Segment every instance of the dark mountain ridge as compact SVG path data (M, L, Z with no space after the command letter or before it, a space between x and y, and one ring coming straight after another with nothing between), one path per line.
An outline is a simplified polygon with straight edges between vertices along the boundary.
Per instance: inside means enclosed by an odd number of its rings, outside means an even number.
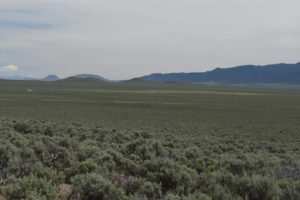
M74 76L70 76L72 77L69 77L59 80L59 82L71 82L86 83L107 83L107 81L101 79L95 78L89 77L91 78L86 77L88 78L81 78Z
M153 74L146 76L141 77L141 79L158 82L177 82L200 83L215 83L238 84L274 84L272 83L281 84L281 83L288 84L300 84L300 63L292 64L287 64L281 63L279 64L267 65L261 66L251 65L247 65L229 68L217 68L211 71L204 72L184 73L173 73L163 74L159 73Z

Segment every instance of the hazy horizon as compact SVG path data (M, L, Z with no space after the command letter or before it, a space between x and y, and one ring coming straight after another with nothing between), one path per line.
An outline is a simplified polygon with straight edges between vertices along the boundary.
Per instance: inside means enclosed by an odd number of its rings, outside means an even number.
M49 76L57 76L62 79L76 76L81 75L93 75L91 76L97 75L105 79L113 81L117 81L128 80L145 76L156 74L163 74L182 73L204 73L218 68L220 67L217 67L210 70L202 71L187 71L169 72L164 73L160 72L154 72L147 74L143 74L139 76L131 77L129 77L125 79L110 79L101 75L102 74L98 74L86 72L77 74L72 74L65 76L61 76L55 73L51 73L36 77L30 76L23 76L19 74L5 76L1 76L0 74L0 78L11 79L15 79L17 80L18 78L22 79L26 78L31 79L41 79L45 78ZM2 68L4 72L7 68L14 68L9 70L10 71L16 71L16 66L10 65L9 65ZM265 65L253 65L256 66L264 66L280 64L296 64L300 63L300 62L296 62L298 63L276 63ZM239 66L231 66L230 68L241 67ZM248 66L246 65L240 65L243 66ZM225 69L227 68L223 68L221 69Z
M300 41L300 24L298 23L300 2L295 0L251 0L229 0L221 2L216 0L156 0L152 1L138 0L123 1L119 0L111 1L105 0L101 1L91 0L82 1L72 0L5 0L0 2L0 76L8 76L17 75L40 78L50 74L58 74L61 78L77 74L96 74L112 80L123 80L153 73L192 72L201 72L211 70L217 67L224 68L250 64L261 65L280 63L299 63Z

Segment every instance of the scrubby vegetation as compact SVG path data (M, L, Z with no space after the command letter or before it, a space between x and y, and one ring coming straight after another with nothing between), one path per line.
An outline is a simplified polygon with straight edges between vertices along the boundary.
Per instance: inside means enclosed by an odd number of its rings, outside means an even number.
M56 199L60 184L66 183L72 185L72 191L66 195L65 199L76 200L99 200L103 199L116 200L161 199L172 200L176 199L193 200L199 199L208 200L244 199L251 200L293 200L300 199L300 153L299 144L290 141L299 141L300 137L298 128L293 131L280 131L275 134L261 134L252 130L245 133L243 129L222 134L207 132L189 133L167 128L156 131L109 130L95 126L84 126L79 124L30 121L18 121L2 119L0 123L0 194L10 200L26 199L35 200L47 200Z
M0 81L0 200L3 195L8 200L100 200L104 199L119 200L199 200L300 200L300 92L299 87L288 87L284 89L261 88L255 87L188 85L172 83L162 85L143 83L109 84L71 81L66 82Z

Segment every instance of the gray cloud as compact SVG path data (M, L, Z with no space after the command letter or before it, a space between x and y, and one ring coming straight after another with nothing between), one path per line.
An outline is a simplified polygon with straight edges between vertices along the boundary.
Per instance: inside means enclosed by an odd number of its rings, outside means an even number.
M43 76L49 73L56 73L62 76L66 76L76 73L96 73L109 78L120 79L132 77L155 72L205 71L216 67L226 67L244 64L264 64L282 62L299 62L300 44L300 24L298 23L300 2L296 0L229 0L224 1L214 0L126 0L88 0L84 1L74 0L17 0L0 2L0 63L22 66L22 73L38 76Z

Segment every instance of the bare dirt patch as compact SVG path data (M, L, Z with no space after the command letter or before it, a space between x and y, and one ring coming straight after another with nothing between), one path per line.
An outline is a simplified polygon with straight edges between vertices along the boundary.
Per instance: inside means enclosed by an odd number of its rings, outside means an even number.
M67 199L69 194L70 194L72 190L71 185L67 184L62 184L60 185L59 186L60 190L58 194L57 195L56 200L65 200Z

